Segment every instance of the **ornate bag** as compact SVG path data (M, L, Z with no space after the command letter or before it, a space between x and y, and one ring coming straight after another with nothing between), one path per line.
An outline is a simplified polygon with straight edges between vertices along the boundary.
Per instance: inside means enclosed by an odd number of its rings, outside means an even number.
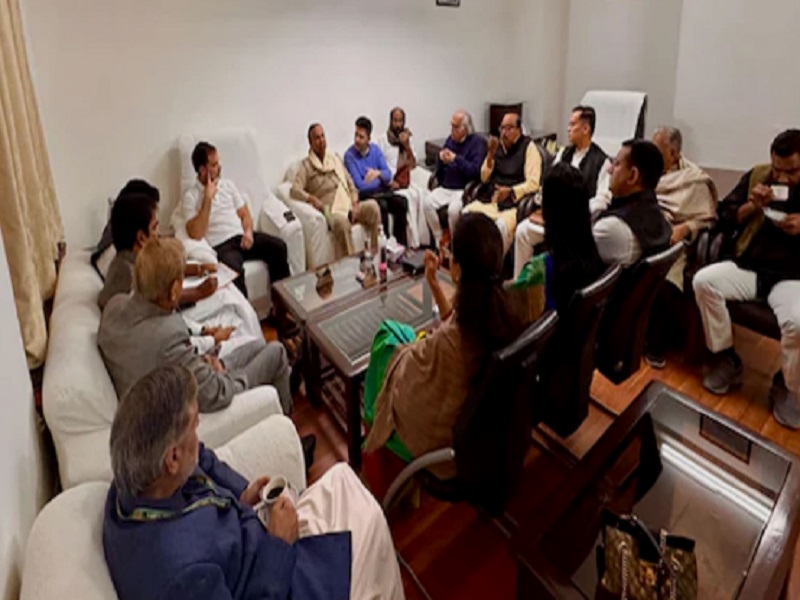
M663 529L656 533L651 532L635 515L618 516L605 510L602 516L603 545L597 548L598 571L602 593L598 595L629 600L696 600L698 591L698 581L696 557L694 551L695 542L690 539L669 534Z

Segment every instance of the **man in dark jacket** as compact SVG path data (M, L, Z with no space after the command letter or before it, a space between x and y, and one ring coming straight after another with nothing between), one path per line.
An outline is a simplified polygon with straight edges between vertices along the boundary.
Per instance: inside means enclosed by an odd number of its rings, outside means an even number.
M771 164L756 167L744 175L738 185L719 206L720 226L728 231L733 242L728 251L730 260L711 265L698 272L694 280L694 290L704 325L707 347L714 354L710 371L704 379L704 387L715 394L726 394L732 386L742 383L743 364L734 349L731 320L725 301L765 300L776 315L781 331L782 371L776 375L770 394L775 419L784 426L794 429L800 428L800 289L800 130L787 130L777 136L771 145Z
M613 197L607 210L600 214L593 228L594 236L601 259L608 265L617 264L627 267L648 256L658 253L669 248L671 229L659 207L655 191L663 170L663 159L659 150L652 142L641 140L630 140L624 142L611 167L609 187Z
M270 480L264 476L249 482L199 442L197 432L198 420L197 385L190 371L180 365L155 369L136 384L121 402L111 430L110 445L114 480L108 492L103 525L103 550L119 599L164 598L343 600L350 598L380 598L403 600L402 584L388 526L380 508L349 467L343 464L332 467L321 479L298 496L290 488L257 512L261 490Z

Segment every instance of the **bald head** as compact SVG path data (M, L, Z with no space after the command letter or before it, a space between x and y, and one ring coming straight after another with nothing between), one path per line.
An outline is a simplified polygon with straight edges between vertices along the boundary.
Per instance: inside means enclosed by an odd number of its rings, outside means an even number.
M678 168L680 161L682 150L682 135L679 129L672 127L659 127L653 134L652 141L658 148L661 153L664 160L664 172L666 173Z

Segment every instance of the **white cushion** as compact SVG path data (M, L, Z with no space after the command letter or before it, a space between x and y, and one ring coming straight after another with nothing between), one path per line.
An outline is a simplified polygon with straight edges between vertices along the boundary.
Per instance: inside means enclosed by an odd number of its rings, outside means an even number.
M65 491L46 505L35 521L28 539L23 570L21 600L51 600L55 598L90 600L113 600L117 597L104 556L102 538L104 508L109 486L109 482L89 482ZM301 491L306 489L305 470L301 444L293 423L285 416L275 416L264 420L218 449L217 455L249 480L262 475L283 475Z
M67 253L61 268L50 325L50 337L43 381L43 408L45 419L52 434L57 455L62 486L67 489L85 481L110 480L111 474L108 440L118 401L114 387L97 346L97 332L101 316L96 297L103 285L89 262L89 251ZM263 386L236 396L230 407L214 415L201 415L201 437L211 448L222 444L269 416L282 413L277 393L271 386Z

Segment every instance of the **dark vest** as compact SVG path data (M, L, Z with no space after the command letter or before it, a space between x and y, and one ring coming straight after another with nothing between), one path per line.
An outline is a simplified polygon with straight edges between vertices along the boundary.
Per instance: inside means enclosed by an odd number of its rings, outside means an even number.
M495 163L491 183L502 186L511 187L521 184L525 181L525 162L527 150L532 141L528 136L521 136L519 140L509 149L505 151L502 146L499 146L494 156Z
M654 190L646 190L623 198L613 198L608 209L599 216L598 220L612 216L618 217L628 225L639 243L642 253L642 258L661 252L669 247L672 230L661 211Z
M597 184L600 173L608 157L604 151L592 141L590 148L587 153L581 161L579 165L579 169L592 199L597 193ZM576 146L570 145L563 153L561 160L567 164L572 164L572 160L576 152Z

